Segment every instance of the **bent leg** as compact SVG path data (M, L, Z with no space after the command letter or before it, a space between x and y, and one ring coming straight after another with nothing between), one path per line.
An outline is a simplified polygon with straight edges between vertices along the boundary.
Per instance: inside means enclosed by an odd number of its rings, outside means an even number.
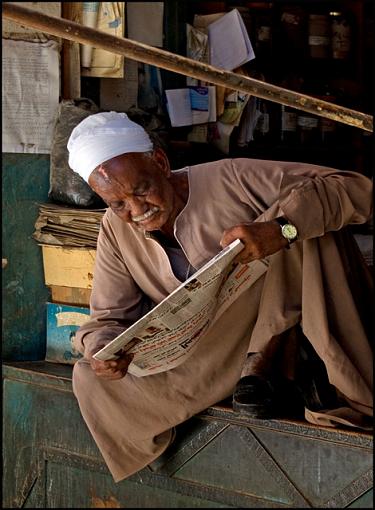
M73 372L73 391L78 401L81 413L101 453L113 476L114 480L118 481L138 471L160 456L170 443L173 437L173 428L168 428L154 436L147 436L144 412L137 410L139 406L132 402L130 384L126 381L129 376L119 381L104 381L95 375L89 363L83 359L75 364ZM142 431L146 433L146 437L142 437Z

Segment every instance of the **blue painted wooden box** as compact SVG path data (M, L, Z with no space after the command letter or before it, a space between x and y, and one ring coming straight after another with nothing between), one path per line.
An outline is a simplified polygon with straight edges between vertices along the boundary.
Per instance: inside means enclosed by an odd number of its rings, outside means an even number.
M77 401L72 392L72 365L41 361L8 363L3 366L4 390L3 421L4 448L3 508L373 508L373 441L371 433L316 426L296 420L259 420L247 418L235 413L227 403L218 403L177 427L176 439L158 459L130 477L116 484L113 480L81 416Z
M68 364L74 364L76 360L80 358L81 354L73 348L73 341L75 333L80 326L86 322L89 316L89 308L73 306L55 303L47 303L47 337L46 360L56 362Z

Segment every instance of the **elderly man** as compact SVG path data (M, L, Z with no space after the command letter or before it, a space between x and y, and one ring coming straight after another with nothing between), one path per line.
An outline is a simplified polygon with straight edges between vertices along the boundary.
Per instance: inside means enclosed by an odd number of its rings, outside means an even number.
M274 365L285 381L296 379L307 360L300 354L311 350L323 367L335 397L314 399L308 384L302 385L306 420L333 426L340 424L364 427L372 411L372 352L369 344L364 292L370 286L369 273L344 226L366 222L372 215L372 182L359 173L342 171L307 164L243 159L227 159L171 171L167 155L152 143L147 133L123 113L103 112L88 117L73 130L68 144L70 165L108 205L98 238L90 319L76 334L77 347L85 356L74 365L73 386L83 416L115 480L119 481L144 467L158 457L172 441L175 426L209 406L233 395L234 409L258 418L272 416L278 397L273 378ZM132 356L123 355L112 361L96 361L92 355L167 296L183 281L237 237L245 246L238 256L239 263L268 257L268 271L237 298L209 329L193 354L178 367L161 373L138 378L126 372Z

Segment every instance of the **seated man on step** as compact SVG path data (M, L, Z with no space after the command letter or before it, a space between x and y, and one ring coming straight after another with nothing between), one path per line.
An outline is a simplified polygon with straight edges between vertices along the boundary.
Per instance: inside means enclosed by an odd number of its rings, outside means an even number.
M176 426L208 407L231 396L235 410L254 418L273 418L285 414L290 401L302 400L305 418L313 423L367 427L372 411L372 351L369 341L370 274L346 225L368 222L372 212L372 182L362 174L302 163L246 159L228 159L172 170L165 152L153 143L145 130L122 113L102 112L86 118L73 130L68 143L70 165L108 205L98 237L89 320L76 333L76 346L85 356L74 365L73 386L83 416L116 482L129 476L157 458L170 444ZM167 296L188 277L237 237L245 246L237 257L240 263L267 258L270 265L264 275L238 297L208 330L191 356L178 367L165 372L138 378L126 372L132 357L125 354L112 361L99 361L92 358L95 353Z

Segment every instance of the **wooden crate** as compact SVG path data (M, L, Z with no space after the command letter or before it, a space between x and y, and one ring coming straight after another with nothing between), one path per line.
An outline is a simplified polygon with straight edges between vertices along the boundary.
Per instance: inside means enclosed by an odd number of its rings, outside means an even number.
M47 303L47 337L46 360L59 363L74 364L82 355L74 349L73 344L74 335L78 328L88 320L89 316L89 308L85 307L76 307L63 304L51 303Z
M70 287L51 285L49 287L51 291L51 298L52 302L70 305L81 306L89 306L91 293L91 289L87 288Z
M86 289L92 289L93 274L96 251L95 249L69 248L47 245L42 245L42 249L44 270L45 282L47 286L59 286Z

